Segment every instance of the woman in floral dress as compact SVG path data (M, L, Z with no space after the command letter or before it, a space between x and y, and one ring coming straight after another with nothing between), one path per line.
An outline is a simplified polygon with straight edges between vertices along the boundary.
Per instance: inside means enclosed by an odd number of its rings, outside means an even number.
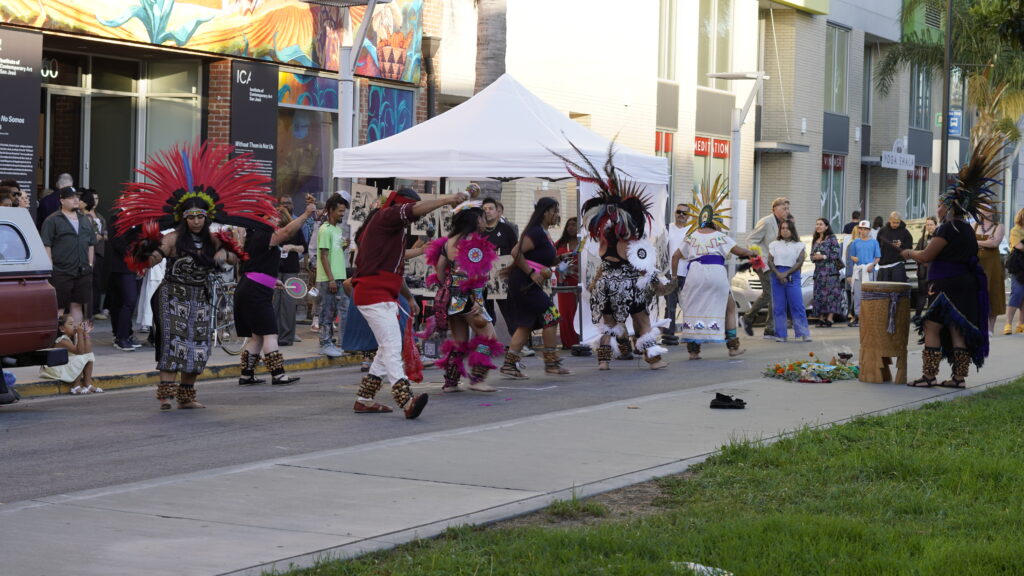
M830 327L833 323L833 314L843 314L843 300L842 277L840 271L842 267L842 250L836 237L831 229L829 222L820 217L816 222L814 235L812 240L811 259L815 266L814 276L813 311L818 320L818 327Z

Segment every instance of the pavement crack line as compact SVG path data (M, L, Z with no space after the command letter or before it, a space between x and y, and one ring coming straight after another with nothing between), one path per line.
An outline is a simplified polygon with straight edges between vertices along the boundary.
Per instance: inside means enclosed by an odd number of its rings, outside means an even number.
M514 492L531 493L537 493L540 491L505 487L469 483L445 481L392 475L375 474L312 466L306 466L294 464L282 463L277 466L301 469L353 475L362 477L377 478L412 481L432 484L469 487L474 488L482 488Z
M305 534L334 537L353 538L352 535L318 531L298 529L247 523L231 522L206 518L151 512L142 512L104 506L92 505L85 505L78 503L64 503L57 505L87 510L116 513L143 517L198 522L223 526L248 528L280 532L287 532L299 534Z

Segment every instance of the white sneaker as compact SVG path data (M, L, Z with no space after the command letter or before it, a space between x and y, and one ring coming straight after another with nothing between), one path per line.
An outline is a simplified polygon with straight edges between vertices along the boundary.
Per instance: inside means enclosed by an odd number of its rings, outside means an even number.
M812 338L810 336L806 336L802 338L802 342L813 342Z
M536 352L528 347L527 346L523 346L523 347L520 354L522 357L528 357L535 356Z
M342 351L332 344L328 344L320 347L319 353L328 357L333 358L337 358L343 355Z

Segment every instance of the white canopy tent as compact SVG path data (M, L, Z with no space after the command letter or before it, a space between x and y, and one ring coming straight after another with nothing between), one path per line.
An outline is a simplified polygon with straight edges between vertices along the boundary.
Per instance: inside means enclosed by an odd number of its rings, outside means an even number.
M444 177L463 180L520 178L529 179L562 179L568 177L565 167L548 149L572 156L567 140L572 140L598 167L604 163L610 140L586 128L537 97L506 73L481 92L451 110L393 136L355 148L335 149L333 176L341 178L366 177L388 177L429 180ZM615 163L635 180L650 185L667 185L669 181L667 160L619 147Z
M390 177L417 180L432 180L442 177L462 180L529 179L562 180L570 177L563 163L550 150L572 158L577 157L569 142L579 148L596 167L603 167L611 141L576 122L529 91L511 76L506 74L469 100L438 116L393 136L355 148L339 148L334 151L333 176L340 178ZM614 164L632 179L644 185L652 200L653 228L649 233L656 246L665 229L661 216L664 212L669 174L667 159L640 153L618 145ZM576 321L585 342L596 335L585 305L583 313ZM593 265L582 261L583 273L581 302L589 302L587 287ZM581 204L595 193L593 185L582 185L578 191ZM590 242L583 261L597 262L597 247Z

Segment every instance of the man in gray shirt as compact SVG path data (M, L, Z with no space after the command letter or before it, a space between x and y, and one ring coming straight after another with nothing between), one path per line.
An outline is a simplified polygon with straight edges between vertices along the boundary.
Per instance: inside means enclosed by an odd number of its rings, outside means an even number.
M91 301L92 270L95 254L96 234L90 219L81 215L79 211L80 198L77 190L69 186L59 190L60 210L48 216L42 225L41 238L53 265L53 272L50 280L56 291L59 314L69 312L78 323L82 321L85 304Z
M750 246L760 246L762 258L768 259L768 244L778 239L780 223L790 219L790 201L784 197L779 197L772 202L772 213L760 219L746 239ZM762 308L767 308L767 317L764 334L765 339L775 337L770 271L766 269L759 271L755 271L761 283L762 290L761 294L751 306L750 310L744 315L744 327L748 335L752 335L752 323Z

